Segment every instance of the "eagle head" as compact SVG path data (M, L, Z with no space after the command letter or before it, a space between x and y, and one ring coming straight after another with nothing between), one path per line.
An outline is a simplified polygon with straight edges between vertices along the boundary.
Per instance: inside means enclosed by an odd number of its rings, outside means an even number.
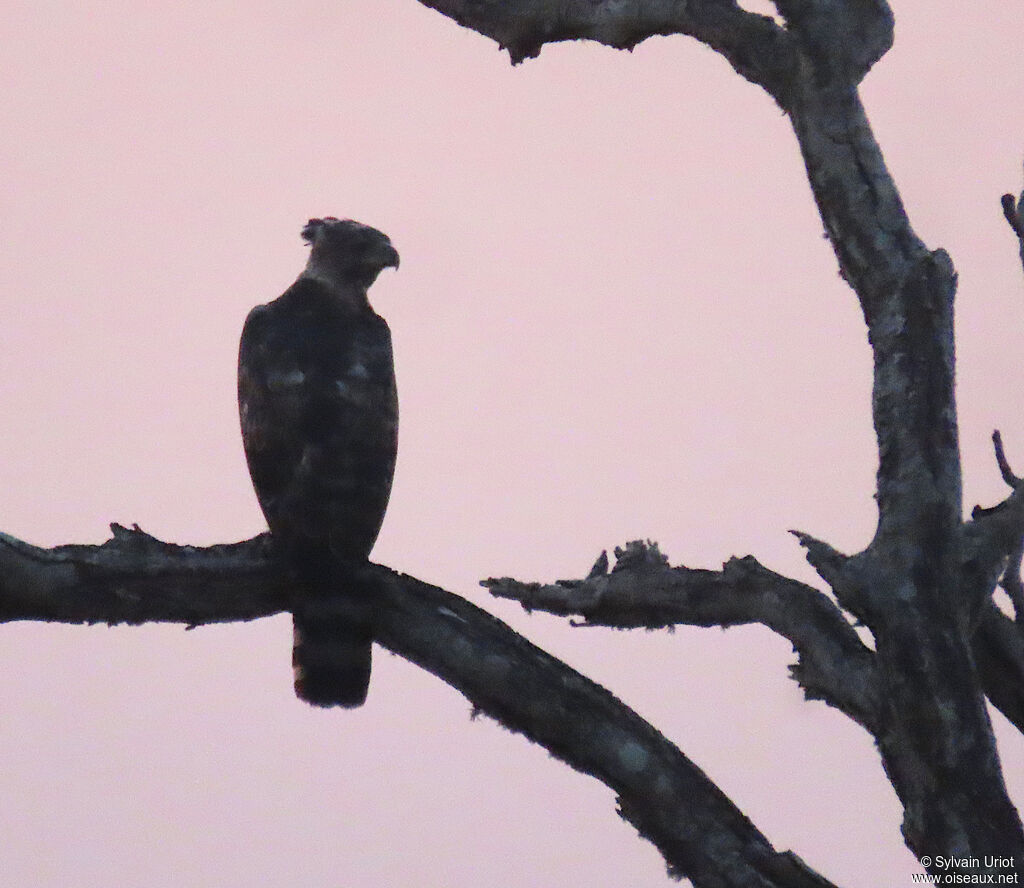
M368 288L385 267L399 268L399 256L387 235L371 227L352 220L342 220L332 217L310 219L302 230L302 237L312 247L307 269L318 277L328 279L338 284Z

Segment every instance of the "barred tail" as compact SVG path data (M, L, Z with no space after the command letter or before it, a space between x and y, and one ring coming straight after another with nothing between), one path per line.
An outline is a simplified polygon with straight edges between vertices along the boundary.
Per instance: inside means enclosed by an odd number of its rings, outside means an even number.
M363 704L367 695L371 669L372 632L365 617L365 610L357 600L314 596L296 605L293 614L294 640L293 655L294 685L297 696L310 704L323 707L336 706L354 708Z

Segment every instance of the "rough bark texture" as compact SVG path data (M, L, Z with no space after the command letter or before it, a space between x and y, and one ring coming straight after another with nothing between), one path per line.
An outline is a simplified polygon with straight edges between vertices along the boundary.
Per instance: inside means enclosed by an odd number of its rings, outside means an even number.
M649 546L637 541L615 551L616 563L609 574L605 554L585 580L562 580L555 584L523 583L510 578L489 579L482 583L497 597L519 601L526 610L540 609L557 615L581 615L587 624L626 628L662 628L679 624L724 627L749 623L761 623L789 640L800 659L790 670L808 698L824 700L870 730L876 726L881 703L873 653L864 644L836 604L816 589L767 569L750 556L730 559L720 571L670 567L656 545Z
M369 565L364 580L375 589L375 639L385 647L428 670L462 692L477 710L530 738L573 767L606 783L617 795L620 814L660 849L671 873L688 876L696 886L827 888L832 885L790 852L777 852L757 828L698 767L655 729L605 689L549 655L476 606L444 590L377 565ZM102 546L64 546L46 550L0 534L0 622L15 620L104 623L180 622L189 625L258 618L289 609L289 578L272 558L266 537L207 549L166 544L144 533L115 526L113 538Z
M615 48L630 49L653 35L683 34L695 37L720 52L741 75L776 95L782 92L794 59L791 36L770 18L744 11L731 0L552 0L421 0L425 5L494 40L508 52L514 64L538 55L545 43L587 38Z
M982 687L1019 723L1019 701L1001 671L1020 662L1005 621L988 602L997 579L1019 565L1020 522L1001 546L994 534L968 533L963 525L954 376L953 301L957 278L946 252L929 250L913 231L859 99L857 83L893 42L893 16L885 0L775 0L781 24L745 11L729 0L582 0L566 3L549 0L420 0L507 47L514 61L537 53L545 41L592 38L613 46L631 46L646 36L674 31L694 37L721 53L747 79L764 87L790 117L819 211L843 276L858 296L874 353L873 415L879 451L877 490L879 521L875 537L863 552L849 558L802 534L809 556L844 608L864 622L874 636L874 655L857 650L832 616L828 643L809 629L810 619L792 621L799 600L815 600L776 579L775 588L788 590L789 624L780 618L781 604L769 619L727 574L697 576L693 571L661 572L658 582L678 593L677 619L698 624L758 619L791 638L800 653L804 685L866 726L876 738L884 767L904 806L904 837L918 857L983 858L1024 854L1024 832L1004 786ZM491 590L598 620L629 621L602 600L586 605L551 586L531 588L501 580ZM1009 195L1002 201L1005 215L1024 244L1018 206ZM846 637L845 662L821 654ZM609 582L599 592L621 600L622 585ZM669 613L661 608L631 618L659 620ZM710 607L701 593L712 589L723 600ZM1003 587L1020 598L1020 585L1008 576ZM581 591L595 594L598 583L590 577ZM870 681L844 681L846 674L870 675ZM808 669L825 660L835 669ZM981 875L972 862L964 875Z
M733 0L420 0L429 7L497 41L516 62L537 55L548 42L582 38L628 49L652 35L685 34L715 49L746 79L764 88L790 118L809 182L841 272L860 302L874 356L873 417L879 451L877 531L864 551L848 556L805 533L795 534L833 597L768 570L751 557L732 559L719 572L670 566L654 545L628 544L610 572L605 554L584 579L542 585L506 579L484 581L493 594L595 624L619 627L761 623L790 640L799 658L791 671L808 697L821 698L873 734L885 769L904 807L904 840L934 874L974 877L1005 875L1024 858L1024 831L1004 786L985 697L1024 731L1024 483L1012 471L996 435L996 461L1011 492L1003 502L963 520L955 392L953 314L956 274L946 252L927 248L914 233L858 96L857 84L893 42L893 16L885 0L775 0L780 21L746 11ZM365 577L378 591L377 641L459 688L476 707L614 789L622 815L661 850L671 872L701 886L827 886L793 854L779 852L691 761L610 693L530 644L494 618L451 593L373 565ZM273 562L263 538L205 549L173 546L115 525L113 539L102 547L64 546L45 551L0 534L0 621L24 619L87 622L175 621L190 624L250 619L289 609L288 579ZM1023 200L1005 194L1001 206L1024 256ZM992 595L1001 585L1016 609L1013 620L996 607ZM874 645L864 644L853 621L869 629Z
M853 87L827 79L807 60L813 74L796 82L788 109L802 150L815 198L845 278L860 298L874 354L873 414L879 450L878 488L879 524L873 542L844 569L842 584L856 590L858 613L873 633L885 706L875 735L885 768L904 806L903 832L908 845L918 856L969 858L1024 852L1024 834L1004 786L993 737L970 650L965 611L958 596L962 553L960 467L954 394L953 299L956 275L944 251L929 252L913 233Z

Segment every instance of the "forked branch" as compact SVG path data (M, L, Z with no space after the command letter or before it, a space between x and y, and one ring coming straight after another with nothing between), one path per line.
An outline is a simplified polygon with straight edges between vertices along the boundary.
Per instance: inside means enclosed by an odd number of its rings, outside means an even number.
M948 254L928 248L914 232L856 90L861 77L892 43L893 17L886 0L774 0L783 24L745 11L733 0L420 0L509 48L514 61L536 53L545 42L580 38L628 48L651 34L680 33L694 37L722 54L744 77L764 87L790 118L803 157L813 195L842 274L860 301L874 355L873 417L878 445L878 530L866 550L829 568L835 575L837 598L868 625L875 639L874 671L880 687L876 737L886 772L904 805L903 836L919 858L1024 856L1024 831L1006 792L971 644L971 628L981 613L977 599L963 600L965 551L955 386L953 315L956 275ZM970 578L978 586L991 577L983 570ZM825 553L821 543L808 555Z
M560 615L580 615L588 624L624 628L659 628L677 625L720 626L760 623L788 639L800 658L790 671L810 699L820 699L839 709L872 732L876 727L879 708L879 689L871 652L861 641L838 607L825 595L811 587L767 569L751 556L730 559L720 572L668 565L656 548L637 541L615 551L617 562L610 573L592 573L586 579L545 584L525 583L508 578L484 580L483 584L497 597L518 600L526 610L538 609Z

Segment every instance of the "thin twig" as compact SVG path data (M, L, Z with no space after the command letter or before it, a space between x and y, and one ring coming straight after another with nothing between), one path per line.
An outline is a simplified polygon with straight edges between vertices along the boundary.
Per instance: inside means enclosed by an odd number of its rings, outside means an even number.
M992 434L992 439L996 458L1003 480L1012 488L1016 490L1023 480L1013 472L1006 457L1000 431L996 429Z

